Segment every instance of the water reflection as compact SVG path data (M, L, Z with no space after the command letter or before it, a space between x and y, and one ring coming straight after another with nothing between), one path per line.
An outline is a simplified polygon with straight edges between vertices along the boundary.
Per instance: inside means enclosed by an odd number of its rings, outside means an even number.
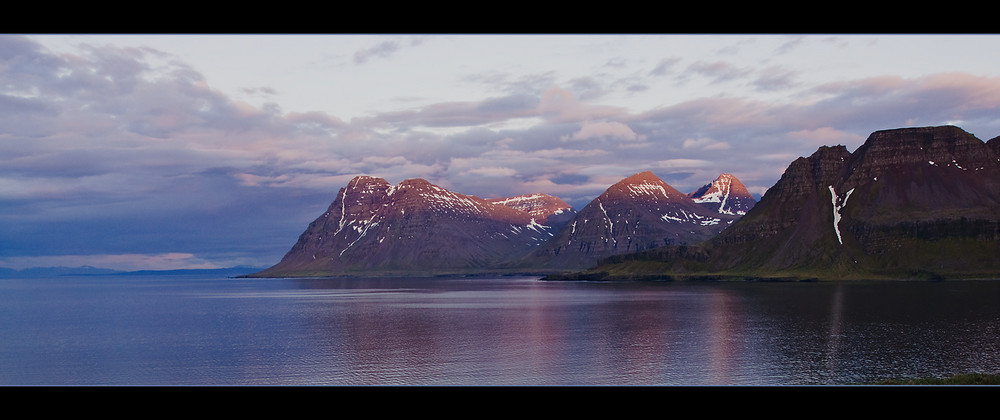
M828 340L826 362L827 362L826 369L831 372L836 371L838 362L838 351L841 346L842 332L841 322L843 307L843 285L834 285L830 307L830 329L828 335Z
M944 288L940 285L776 284L573 284L526 281L498 283L449 282L400 284L384 279L379 286L338 283L332 287L347 287L352 293L328 294L317 329L323 332L328 357L336 366L331 382L357 384L674 384L692 385L853 383L875 377L938 374L958 368L996 369L997 303L996 286L988 286L986 293L964 291L965 287ZM957 363L953 351L955 340L966 343Z
M511 278L483 279L208 279L160 280L117 278L110 280L55 279L45 282L4 282L1 300L0 384L301 384L364 385L778 385L855 383L890 377L938 376L969 372L1000 373L1000 282L870 283L567 283Z

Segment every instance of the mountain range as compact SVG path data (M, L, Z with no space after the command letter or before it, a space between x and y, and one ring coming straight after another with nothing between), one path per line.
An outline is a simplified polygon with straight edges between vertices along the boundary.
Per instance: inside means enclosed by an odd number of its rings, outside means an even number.
M712 238L740 217L745 208L753 205L754 200L743 184L730 174L724 174L711 184L691 194L681 193L648 170L626 178L613 185L577 213L567 226L531 253L522 264L527 267L567 268L587 268L608 256L642 251L666 245L693 244Z
M994 277L1000 270L1000 137L985 142L955 126L893 129L874 132L852 153L843 146L823 146L810 156L798 158L790 164L776 184L741 219L715 237L697 245L664 247L637 253L609 257L590 270L550 278L604 279L621 278L725 278L812 279L926 279Z
M505 267L554 235L574 213L571 207L558 198L543 193L499 199L487 199L453 192L421 179L406 180L395 186L380 178L359 175L342 188L326 212L309 225L298 241L278 264L256 275L264 277L346 275L370 273L389 274L427 274L464 273Z
M488 199L455 193L416 178L393 186L382 178L357 177L342 189L327 211L310 225L280 263L253 276L267 277L390 274L549 273L548 279L807 279L946 278L995 277L1000 270L1000 136L985 142L953 125L875 131L852 153L843 145L819 147L814 154L791 161L779 180L756 202L737 178L727 173L689 195L678 191L650 172L640 172L618 182L577 212L559 198L544 194Z
M622 179L578 212L557 197L540 193L512 197L487 199L453 192L421 179L411 179L394 186L380 177L358 176L340 190L326 212L310 224L279 263L252 276L265 277L356 275L391 275L466 274L489 272L544 272L591 267L604 257L649 249L664 245L697 243L717 235L753 205L754 199L734 176L726 174L692 195L681 193L650 172L644 172Z

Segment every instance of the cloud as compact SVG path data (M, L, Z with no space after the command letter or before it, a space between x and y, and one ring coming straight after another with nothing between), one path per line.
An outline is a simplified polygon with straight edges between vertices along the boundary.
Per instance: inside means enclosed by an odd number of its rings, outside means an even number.
M814 129L807 129L788 132L787 136L791 141L802 140L816 147L827 145L858 144L859 141L864 141L857 134L841 131L831 127L822 127Z
M569 140L581 140L595 138L607 138L624 140L629 141L636 140L640 138L633 130L623 123L614 121L585 121L578 131L569 136Z
M378 43L374 46L356 51L353 56L354 62L357 64L361 64L367 62L372 57L378 57L382 58L387 57L399 50L400 46L398 41L394 40L387 40Z
M277 94L277 92L274 88L263 86L262 87L244 88L240 89L241 92L252 95L260 94L266 96L271 96Z
M359 119L359 123L375 126L386 125L405 127L465 127L478 126L507 121L511 119L533 117L537 115L538 98L532 96L524 95L514 95L502 97L491 98L480 101L437 103L419 108L393 112L380 113L371 118Z
M497 71L496 70L465 76L463 80L479 83L498 91L506 93L510 95L536 95L547 88L556 84L556 80L555 73L551 71L516 75L511 75L510 73Z
M670 159L658 161L653 163L652 166L659 168L675 170L678 169L688 169L715 165L714 162L708 160L698 159L683 159L680 158L676 159Z
M671 57L660 60L657 64L649 73L654 76L664 76L672 73L674 68L682 59L678 57Z
M500 167L483 167L481 168L476 168L468 170L467 173L477 175L488 177L510 177L516 174L516 171L510 168Z
M395 54L406 46L404 39L388 39L377 43L367 48L363 48L355 51L353 55L353 60L355 64L363 64L374 58L388 58ZM410 46L421 45L426 38L421 36L408 37Z
M759 71L760 75L756 79L752 81L752 85L756 88L762 91L773 91L789 89L798 85L794 78L798 75L794 71L775 66Z
M585 157L589 158L591 157L604 156L609 154L608 150L596 149L577 149L555 148L553 149L547 149L530 152L530 155L535 157L555 159L569 159Z
M804 109L809 112L808 118L817 121L813 126L834 126L844 130L861 127L868 131L916 125L937 125L957 120L964 121L963 128L974 133L991 128L996 131L998 121L997 112L1000 107L1000 77L980 76L963 73L942 73L913 78L894 76L881 76L823 84L810 91L823 97ZM987 139L995 133L987 132Z
M596 101L630 94L627 85L647 87L646 94L670 96L653 83L657 76L681 74L683 59L674 56L652 64L652 73L641 77L631 61L621 62L634 76L627 78L598 73L575 77L534 70L521 74L496 71L463 79L494 87L500 95L408 106L347 120L323 111L283 113L277 104L254 106L215 90L199 72L172 56L152 49L91 46L73 54L53 54L24 36L0 36L0 258L32 254L93 255L133 255L135 261L197 265L199 261L231 261L253 255L262 265L280 258L304 227L327 208L340 188L356 175L382 176L394 184L408 178L423 178L461 193L497 197L537 192L555 194L579 208L625 176L651 169L681 191L691 191L725 172L735 173L752 191L762 191L773 184L790 161L826 144L859 145L872 130L960 121L963 127L988 139L1000 133L1000 78L963 73L943 73L917 77L881 75L810 86L791 67L745 67L734 61L695 61L688 69L713 81L744 81L768 92L769 96L716 95L666 101L667 105L634 111ZM361 63L403 52L406 41L395 38L358 52Z
M707 130L724 133L742 129L758 127L772 127L780 129L786 125L796 123L782 118L782 105L752 99L721 97L709 97L689 100L671 106L663 107L629 116L626 120L634 126L639 125L679 133L692 133L703 132ZM724 138L727 136L715 135L714 138Z
M336 117L322 112L315 111L302 113L296 112L290 113L284 116L285 120L289 123L293 125L295 130L315 135L328 135L350 127L348 124Z
M577 122L602 119L623 115L627 113L623 108L611 106L594 106L579 102L574 94L566 89L558 87L552 87L542 92L537 108L540 116L551 122Z
M593 77L581 77L570 80L568 83L571 91L575 92L575 96L582 99L596 99L608 93L608 89Z
M688 72L702 75L711 79L716 83L741 78L751 73L750 69L738 67L728 62L722 61L706 62L708 61L698 61L688 66Z
M107 254L11 257L4 258L0 256L0 267L5 267L19 269L35 267L74 267L89 266L127 271L144 270L199 269L212 269L240 265L238 261L231 261L231 265L223 266L207 261L189 253L174 252L172 253L150 254Z
M806 37L801 35L795 35L787 37L786 41L780 45L777 49L777 53L782 54L788 53L800 47L806 39Z
M713 150L725 150L732 147L726 142L722 142L709 138L702 138L689 138L684 140L682 144L683 149Z

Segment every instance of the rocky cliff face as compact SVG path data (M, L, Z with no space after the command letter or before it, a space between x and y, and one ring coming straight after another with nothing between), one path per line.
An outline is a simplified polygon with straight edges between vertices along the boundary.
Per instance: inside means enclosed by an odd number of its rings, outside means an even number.
M720 202L716 202L711 206L703 206L687 195L680 192L650 172L643 172L626 178L610 187L602 194L577 213L559 233L527 258L524 265L571 269L590 267L602 258L614 255L636 252L666 245L693 244L713 237L740 217L729 206L721 206L723 211L719 212Z
M354 179L340 191L326 212L309 225L298 241L278 264L258 274L265 277L290 276L338 275L361 273L391 273L452 272L503 267L511 260L518 259L554 235L558 226L573 214L572 208L558 198L542 194L491 200L452 192L420 179L407 180L395 186L380 178L362 176Z
M735 249L724 257L720 255L716 256L716 262L728 257L727 266L761 266L768 269L782 270L808 257L819 238L828 236L830 229L826 219L830 214L830 197L827 186L833 185L842 167L851 156L844 146L827 147L823 146L808 158L799 158L792 162L779 180L743 218L743 223L736 223L726 234L712 241L716 248Z
M704 245L696 265L703 273L725 273L754 276L875 277L971 277L1000 274L1000 156L997 138L985 143L954 125L886 130L872 133L863 145L850 154L844 146L822 147L810 156L793 161L780 179L742 219ZM678 260L660 260L666 266L693 267Z

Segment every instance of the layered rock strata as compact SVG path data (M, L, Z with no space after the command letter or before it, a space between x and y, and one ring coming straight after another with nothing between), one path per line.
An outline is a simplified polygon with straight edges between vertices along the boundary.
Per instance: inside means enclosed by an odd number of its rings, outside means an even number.
M728 229L701 246L707 258L675 258L677 252L632 256L631 260L657 261L663 275L679 272L769 277L866 278L904 278L987 277L1000 275L1000 156L997 137L986 143L956 126L942 126L887 130L871 133L866 142L851 154L844 146L820 147L814 154L793 161L779 180L745 216ZM596 270L613 270L608 266Z

